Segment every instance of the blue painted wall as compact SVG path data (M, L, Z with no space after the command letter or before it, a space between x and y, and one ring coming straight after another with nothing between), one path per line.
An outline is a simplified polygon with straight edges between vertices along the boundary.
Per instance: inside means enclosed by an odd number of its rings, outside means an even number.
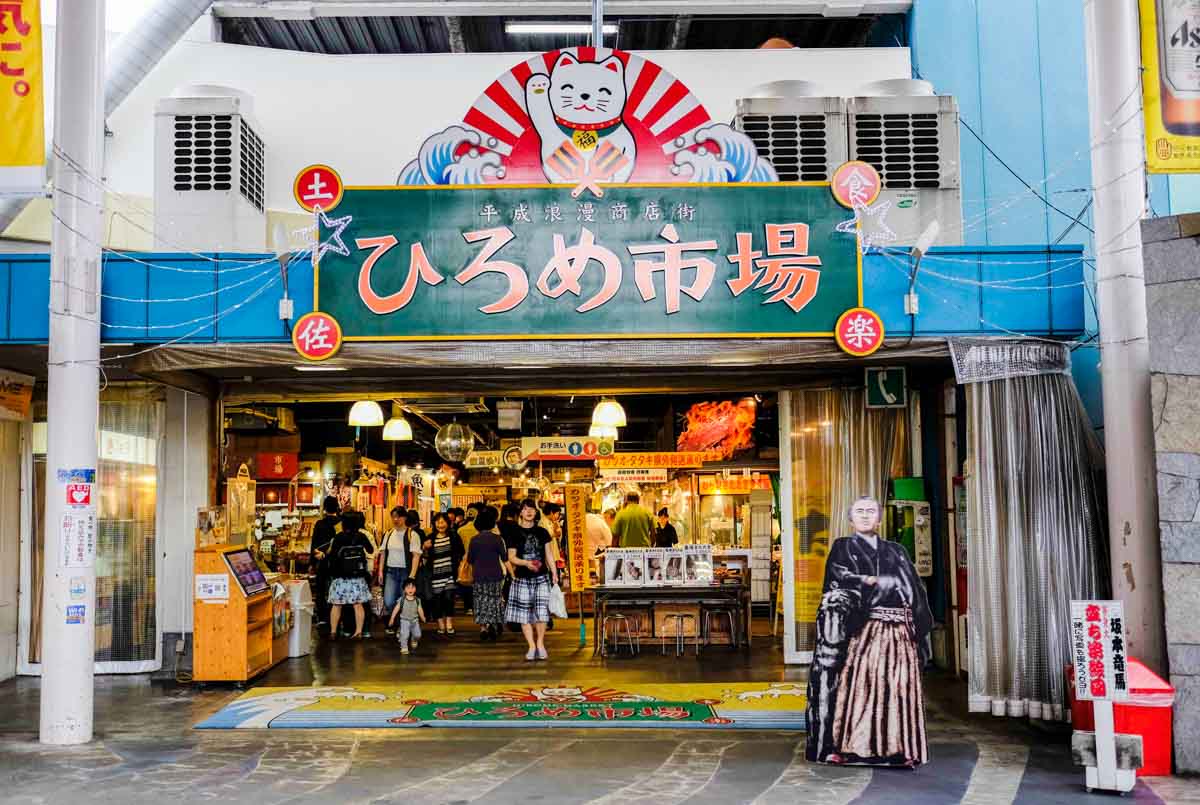
M915 74L932 82L939 93L956 95L960 104L964 214L968 244L1081 243L1090 259L1095 245L1088 228L1093 224L1090 207L1091 167L1083 3L1078 0L915 0L909 19L909 35ZM1095 424L1101 423L1093 268L1087 264L1086 324L1090 343L1074 353L1075 379ZM1200 210L1200 176L1150 178L1150 204L1153 215L1165 215ZM1071 227L1072 218L1085 210L1079 226ZM1030 192L1021 179L1033 186L1044 200Z
M278 263L273 255L147 253L105 256L102 280L101 333L104 343L227 342L286 342L290 339L277 314L283 287ZM922 310L915 322L914 335L1001 334L1014 331L1071 338L1084 331L1083 261L1080 247L1005 246L940 248L930 251L921 264L916 287ZM48 338L49 255L0 255L0 343L44 343ZM882 250L864 258L864 303L881 314L889 334L908 333L913 324L902 308L913 268L906 251ZM311 263L300 259L289 266L289 290L297 317L313 308L313 276ZM980 283L1007 280L1006 287L983 287Z

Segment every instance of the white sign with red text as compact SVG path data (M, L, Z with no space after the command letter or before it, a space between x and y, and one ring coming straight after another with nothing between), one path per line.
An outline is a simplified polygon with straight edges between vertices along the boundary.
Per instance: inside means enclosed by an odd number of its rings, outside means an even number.
M1077 699L1099 701L1126 701L1129 695L1127 667L1125 620L1122 601L1091 601L1071 601L1071 631L1075 692Z

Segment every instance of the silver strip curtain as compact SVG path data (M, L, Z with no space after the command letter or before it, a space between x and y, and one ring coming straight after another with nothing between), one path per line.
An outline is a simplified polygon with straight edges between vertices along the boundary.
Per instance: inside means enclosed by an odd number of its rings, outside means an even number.
M855 499L865 495L886 501L888 479L911 474L907 409L868 409L863 388L813 389L791 389L791 406L787 412L791 444L791 471L794 524L794 625L797 652L811 652L815 645L815 615L822 592L825 559L834 540L851 534L848 512Z
M1070 662L1069 601L1106 596L1108 564L1104 519L1103 453L1069 375L1051 374L967 384L968 424L968 613L970 710L998 715L1062 720L1066 699L1063 667Z

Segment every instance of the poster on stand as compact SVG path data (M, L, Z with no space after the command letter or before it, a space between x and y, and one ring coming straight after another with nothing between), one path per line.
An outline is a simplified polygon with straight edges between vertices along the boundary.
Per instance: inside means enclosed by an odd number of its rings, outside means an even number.
M623 549L624 557L623 565L624 585L629 586L644 586L646 576L645 549Z
M668 548L663 550L664 578L665 585L684 585L684 550L680 548Z
M665 582L665 564L664 550L660 548L649 548L644 551L645 561L645 582L647 586L662 586Z
M685 546L684 551L684 583L690 585L700 585L712 583L713 576L712 546L703 544Z
M859 498L850 508L850 535L835 540L827 560L824 587L817 615L817 637L809 679L806 759L836 765L873 765L915 767L929 761L921 670L929 658L932 618L923 584L904 547L880 536L882 506L873 498Z
M608 586L624 586L625 582L624 566L625 550L618 548L610 548L605 552L604 565L604 583Z

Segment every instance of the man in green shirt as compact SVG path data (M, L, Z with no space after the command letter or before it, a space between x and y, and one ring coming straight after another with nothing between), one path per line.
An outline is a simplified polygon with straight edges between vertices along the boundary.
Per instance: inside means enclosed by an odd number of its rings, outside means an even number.
M636 492L629 492L626 497L626 505L617 515L612 527L614 538L614 545L625 548L650 547L651 543L650 537L652 526L652 518L648 510L640 505L640 495Z

